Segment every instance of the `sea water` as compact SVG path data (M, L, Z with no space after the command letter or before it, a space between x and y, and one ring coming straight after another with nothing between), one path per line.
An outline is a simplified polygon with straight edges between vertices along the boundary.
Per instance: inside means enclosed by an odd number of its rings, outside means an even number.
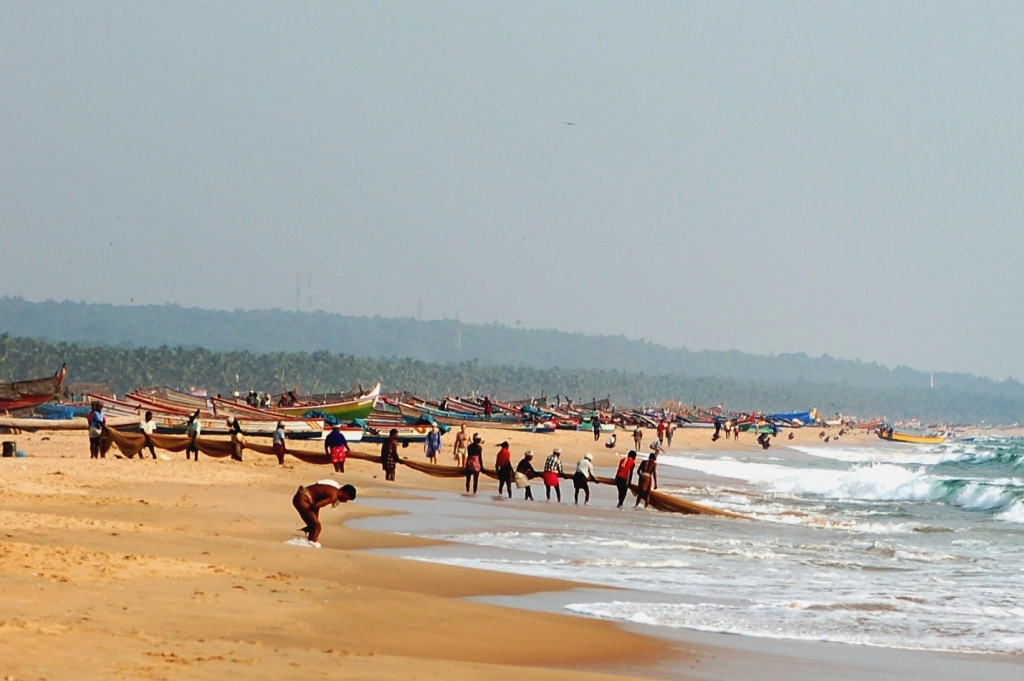
M480 557L430 557L441 562L656 592L665 598L616 598L567 605L578 614L629 622L755 636L948 651L1024 652L1024 440L991 437L927 447L884 443L857 447L831 445L751 452L667 454L660 459L661 490L748 515L754 522L629 510L576 514L531 513L516 509L524 504L469 504L478 520L439 517L427 534L442 539L500 550ZM595 494L610 497L612 491L599 486ZM685 483L699 474L699 486Z

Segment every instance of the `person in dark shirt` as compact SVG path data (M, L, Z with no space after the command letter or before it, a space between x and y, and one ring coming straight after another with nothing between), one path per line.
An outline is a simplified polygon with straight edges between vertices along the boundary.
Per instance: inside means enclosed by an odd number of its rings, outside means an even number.
M631 482L637 455L636 450L630 450L627 456L620 460L617 469L615 477L615 482L618 492L618 508L622 507Z
M537 471L533 468L532 463L533 455L531 451L527 451L517 465L515 478L517 487L523 488L525 492L524 500L533 500L532 490L529 481L537 476Z
M514 473L511 462L511 454L509 450L509 442L501 442L499 451L496 457L495 468L499 482L499 487L498 491L499 497L503 492L503 488L507 487L508 498L512 498L512 488Z
M335 472L344 473L344 466L348 451L347 441L343 433L340 432L338 424L332 424L332 429L325 439L324 446L325 452L330 456Z
M389 438L382 444L381 455L381 464L385 474L385 480L390 481L394 481L397 464L399 459L398 450L398 433L397 429L391 429L389 433Z
M476 495L477 491L480 473L483 469L482 456L483 452L482 447L483 441L478 434L473 434L472 442L468 447L465 467L466 485L466 493L470 493L470 485L472 481L472 493Z

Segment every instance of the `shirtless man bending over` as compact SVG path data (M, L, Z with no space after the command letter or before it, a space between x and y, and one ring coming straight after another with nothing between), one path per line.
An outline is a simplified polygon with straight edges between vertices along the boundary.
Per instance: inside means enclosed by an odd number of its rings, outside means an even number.
M302 530L306 534L309 541L319 546L318 541L322 528L319 519L319 510L329 505L334 506L338 504L354 500L356 496L356 488L350 484L342 486L336 481L328 479L318 481L311 485L299 487L293 498L293 505L306 525Z

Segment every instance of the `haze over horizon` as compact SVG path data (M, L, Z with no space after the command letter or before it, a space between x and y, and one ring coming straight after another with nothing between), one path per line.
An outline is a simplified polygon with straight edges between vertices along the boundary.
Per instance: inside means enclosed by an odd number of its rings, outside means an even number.
M342 4L93 5L32 3L0 6L0 236L7 248L0 295L119 304L176 304L214 309L295 309L299 273L299 306L352 315L437 318L649 339L666 347L818 355L993 377L1024 376L1020 219L1024 173L1024 59L1018 39L1024 7L1008 4L875 3L825 6L807 3L477 5L470 3L364 5Z

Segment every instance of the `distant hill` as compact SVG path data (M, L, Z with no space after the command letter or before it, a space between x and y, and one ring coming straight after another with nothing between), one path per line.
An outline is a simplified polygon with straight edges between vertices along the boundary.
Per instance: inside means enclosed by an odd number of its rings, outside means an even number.
M825 356L814 358L802 353L761 356L735 351L688 351L618 336L594 336L551 330L518 329L498 324L482 325L446 320L420 321L409 318L356 317L320 312L292 312L279 310L221 311L167 305L123 306L69 302L29 302L20 298L0 297L0 332L39 339L141 347L177 346L205 348L216 351L248 350L255 353L324 351L368 358L409 358L430 363L448 364L475 361L480 365L613 371L693 378L710 378L768 385L823 384L873 390L927 390L931 376L926 372ZM963 393L1024 399L1024 385L1015 380L1000 381L959 373L935 373L935 386L946 393Z

